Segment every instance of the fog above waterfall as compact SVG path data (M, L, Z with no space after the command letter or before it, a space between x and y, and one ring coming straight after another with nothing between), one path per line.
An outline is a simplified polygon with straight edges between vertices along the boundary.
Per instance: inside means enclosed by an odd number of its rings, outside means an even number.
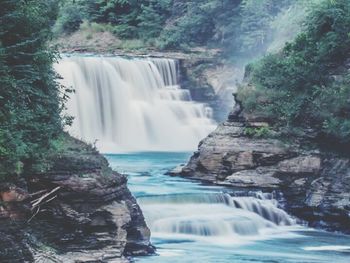
M63 77L62 84L67 87L72 87L75 91L67 103L67 113L74 117L73 125L68 128L69 133L90 143L96 143L97 148L101 151L107 153L145 151L188 151L195 150L199 141L209 134L215 127L215 123L212 119L212 112L211 108L203 104L192 101L189 91L182 89L179 85L178 65L176 60L159 58L141 58L128 59L120 57L95 57L73 56L63 58L55 67L56 71Z
M269 22L266 27L261 29L261 43L251 52L247 52L243 54L239 54L234 50L232 50L231 54L234 58L234 64L243 71L245 66L251 62L257 60L268 53L275 53L280 51L284 47L286 43L291 41L302 31L306 17L313 6L318 4L323 0L295 0L294 2L281 9Z

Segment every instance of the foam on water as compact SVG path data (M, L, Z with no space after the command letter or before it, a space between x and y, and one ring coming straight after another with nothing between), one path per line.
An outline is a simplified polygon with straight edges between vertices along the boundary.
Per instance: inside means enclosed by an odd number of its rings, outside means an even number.
M310 247L303 247L304 250L309 251L345 251L350 252L350 246L318 246L312 247L312 246Z
M295 220L277 206L277 202L273 199L268 199L263 196L259 199L255 197L233 197L228 194L222 193L191 193L187 194L171 194L140 197L138 201L143 209L147 222L150 227L154 237L173 238L187 238L216 243L241 244L253 240L263 239L275 234L288 234L285 226L293 226L296 224Z
M324 232L298 225L293 217L289 216L280 206L276 199L283 200L283 196L277 193L247 192L224 188L205 185L182 178L165 176L165 172L182 163L189 157L190 153L137 153L133 154L106 155L112 167L129 175L128 184L130 189L136 197L145 216L146 221L152 232L152 241L157 249L158 256L137 258L135 262L150 263L185 263L199 262L242 263L253 262L300 263L327 263L331 261L339 263L349 263L349 253L344 247L349 247L350 237L333 233Z

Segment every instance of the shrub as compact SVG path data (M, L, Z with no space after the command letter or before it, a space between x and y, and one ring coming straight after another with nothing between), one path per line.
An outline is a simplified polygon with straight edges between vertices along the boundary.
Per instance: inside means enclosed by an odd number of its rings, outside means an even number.
M271 135L271 131L269 127L246 127L244 130L244 135L248 136L249 137L262 138L269 137Z

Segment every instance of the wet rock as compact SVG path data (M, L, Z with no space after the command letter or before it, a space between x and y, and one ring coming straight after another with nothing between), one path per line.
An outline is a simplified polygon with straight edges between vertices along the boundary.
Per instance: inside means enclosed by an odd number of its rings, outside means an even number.
M221 185L255 190L271 191L276 190L281 191L286 199L286 209L291 213L309 222L311 226L320 227L332 230L339 230L350 234L350 159L334 156L332 154L314 150L310 151L303 150L298 144L285 143L275 138L260 138L248 136L244 132L246 128L256 128L267 127L265 120L249 118L239 110L235 109L230 116L229 120L219 125L217 129L201 142L197 152L193 154L190 160L177 175L206 181Z
M0 262L5 263L15 263L34 262L34 258L32 252L27 243L26 236L25 232L23 231L22 224L17 223L12 220L1 220L0 223Z
M5 202L19 202L23 201L29 197L29 196L28 192L23 189L20 188L15 186L11 186L8 190L0 192L0 201Z
M257 169L247 170L243 170L235 173L225 178L224 182L218 181L218 184L223 185L241 187L263 188L270 189L277 188L281 186L281 180L275 177L275 171L269 169L263 168L259 168Z
M245 124L241 122L226 122L218 126L218 128L200 143L199 151L192 156L188 164L182 169L181 174L185 176L211 181L221 180L222 181L228 176L238 171L255 169L260 166L266 166L273 165L286 158L295 156L295 146L286 146L281 141L274 139L253 139L244 135Z
M154 248L150 243L150 233L139 206L127 187L127 180L125 176L111 170L106 159L90 147L72 138L68 138L67 148L59 154L50 156L51 168L43 173L32 173L25 176L27 185L25 190L14 188L2 193L1 197L3 201L0 205L0 218L4 221L0 224L6 224L10 218L14 219L12 207L16 207L16 211L25 211L24 207L33 206L33 199L37 200L46 193L56 189L28 214L22 214L15 218L19 220L18 229L26 237L22 243L17 244L23 249L27 246L33 259L39 256L43 258L53 258L62 262L113 262L122 261L125 256L136 255L147 255L154 252ZM42 193L37 196L31 198L32 193ZM48 255L47 250L56 252ZM0 236L0 242L5 241ZM29 256L28 262L32 262Z
M279 163L278 165L278 169L280 173L292 173L299 174L303 173L314 174L319 173L321 169L321 158L318 156L307 155L309 156L302 156L290 159L285 160Z

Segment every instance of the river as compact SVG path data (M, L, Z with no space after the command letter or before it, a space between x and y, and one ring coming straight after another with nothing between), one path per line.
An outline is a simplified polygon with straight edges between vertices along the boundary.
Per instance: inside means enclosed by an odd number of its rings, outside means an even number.
M258 192L243 193L237 190L208 185L182 178L167 176L166 172L178 165L186 162L191 153L151 152L106 155L113 169L128 175L129 187L138 200L152 233L152 243L157 247L157 256L135 258L136 262L145 263L150 262L154 263L215 262L229 263L264 262L287 263L320 263L325 262L348 263L350 259L350 236L326 232L309 228L298 224L297 220L284 212L271 194Z
M337 263L350 262L350 237L308 228L286 213L281 205L282 197L273 193L251 192L243 192L238 190L206 185L182 178L169 176L165 173L180 164L185 163L200 141L216 128L216 124L212 117L212 110L206 104L193 101L189 91L181 88L181 79L178 60L163 58L135 58L92 56L66 56L54 67L63 78L62 85L75 88L75 92L67 104L67 114L75 117L73 126L68 129L71 134L88 142L94 143L101 152L117 153L106 155L113 169L128 175L130 189L137 198L152 234L152 243L157 247L157 256L135 258L140 263L175 262L234 262L317 263L333 261Z

